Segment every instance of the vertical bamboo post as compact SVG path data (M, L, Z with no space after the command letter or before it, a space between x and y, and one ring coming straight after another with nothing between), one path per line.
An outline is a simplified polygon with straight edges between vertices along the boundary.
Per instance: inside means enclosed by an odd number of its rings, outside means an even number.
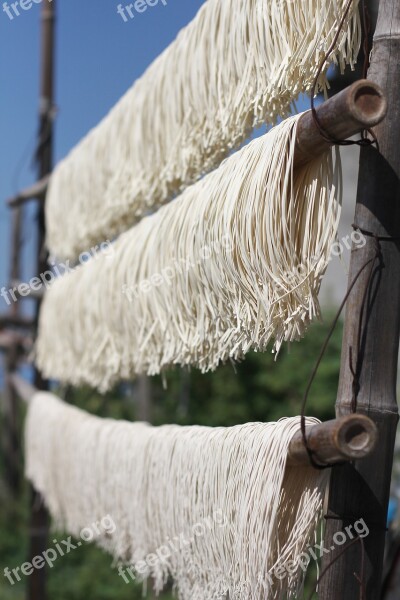
M4 443L6 466L6 477L9 488L12 494L17 495L19 489L20 481L18 430L18 409L19 399L10 381L10 377L17 367L18 355L18 349L15 344L7 350L4 361L5 371L4 400ZM10 282L16 279L20 279L21 262L20 259L22 228L22 207L18 207L13 210L12 219L10 268L9 276ZM10 313L13 317L18 316L19 310L17 303L13 303L10 307Z
M136 420L148 422L150 423L152 419L152 387L150 378L146 375L140 375L137 379L137 384L135 387L135 392L137 400L135 410L135 416Z
M43 1L41 8L41 86L39 131L40 137L37 155L39 180L52 171L53 147L54 76L54 49L56 1ZM48 532L48 514L38 493L31 487L31 514L29 559L42 554L46 548ZM37 221L38 225L37 252L37 274L43 273L47 268L47 254L45 248L45 223L44 202L39 202L38 207ZM35 569L28 580L27 600L46 600L46 569ZM40 390L48 390L48 382L44 380L40 372L35 369L34 380L36 388ZM36 326L39 316L41 302L38 298L36 305Z
M381 241L382 254L380 264L376 266L367 309L368 325L362 329L362 358L358 399L358 412L368 415L378 427L379 443L371 455L361 461L332 469L328 513L331 517L326 521L325 548L335 547L335 534L362 517L370 532L364 539L365 551L364 578L366 585L366 599L373 600L380 598L386 520L398 411L396 399L396 383L400 322L400 241ZM361 153L355 223L360 227L381 236L400 237L400 154L399 150L400 130L400 3L396 0L380 0L379 13L368 78L381 86L388 100L387 118L374 129L380 145L380 154L373 148L362 148ZM353 379L349 365L351 347L355 358L358 322L368 275L368 267L359 280L349 298L346 313L337 408L337 416L350 413ZM361 545L357 542L350 547L328 570L321 583L319 597L323 600L352 600L360 597L357 576L361 575ZM375 251L375 240L369 236L365 247L352 250L349 282ZM327 567L345 546L337 546L335 550L324 556L323 568Z
M18 436L18 414L19 400L10 379L11 375L15 370L18 362L18 347L14 345L7 349L4 359L5 376L3 400L4 404L4 440L5 462L5 474L8 487L13 497L17 497L20 487L20 458L19 454L20 448Z

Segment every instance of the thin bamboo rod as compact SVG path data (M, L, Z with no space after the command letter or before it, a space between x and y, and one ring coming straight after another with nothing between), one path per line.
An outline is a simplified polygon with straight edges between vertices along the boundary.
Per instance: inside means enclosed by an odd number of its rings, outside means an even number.
M10 288L14 291L15 295L18 299L22 299L27 298L39 300L43 299L46 289L44 285L41 285L38 289L34 289L18 279L10 280ZM20 286L24 286L29 289L27 289L26 293L19 292Z
M34 321L32 318L24 316L19 314L15 315L11 314L6 314L4 315L0 315L0 330L6 327L19 327L27 329L34 327Z
M30 352L33 344L32 337L25 335L21 335L15 331L9 330L7 331L0 331L0 351L7 351L15 347L19 349L25 353Z
M376 446L378 433L375 424L365 415L350 415L308 427L306 431L308 449L313 450L313 459L320 464L332 464L360 459L369 455ZM295 435L290 444L288 455L288 464L292 466L309 464L310 458L304 445L301 431Z
M24 379L16 373L13 373L10 377L11 382L19 396L24 402L29 403L33 397L38 391L33 385L29 383Z
M55 23L58 0L52 0L52 2L43 2L41 8L41 69L39 133L41 142L37 154L39 180L50 176L53 165L54 78L55 64ZM49 516L39 493L31 486L30 519L30 534L28 557L30 563L35 556L42 555L48 545ZM44 272L48 269L47 252L45 246L45 198L37 206L37 264L36 268L37 276ZM27 581L27 600L48 600L46 568L34 571ZM40 390L48 390L48 382L43 378L41 373L35 367L34 372L34 384ZM36 299L35 320L37 329L40 313L41 299Z
M333 138L342 140L350 137L376 125L382 121L386 115L387 109L387 101L380 87L371 81L361 80L351 85L316 108L318 119L325 132ZM294 162L296 168L317 157L331 146L322 136L313 118L311 111L307 111L300 119L298 124Z
M28 201L36 199L37 200L43 200L47 191L50 176L48 175L36 182L32 185L19 192L15 197L9 198L6 202L10 208L14 208L19 207Z
M3 361L4 367L3 420L3 445L5 460L5 473L10 493L16 498L20 489L21 478L20 457L20 448L18 427L19 399L10 381L10 374L16 370L20 354L21 347L17 344L10 344L0 348L5 352ZM10 279L19 277L21 272L21 253L23 218L23 207L18 207L13 211L12 218L11 247L10 258L10 268L9 275ZM9 309L10 318L18 320L20 316L20 308L17 303L12 303ZM9 336L8 341L13 340Z
M374 449L377 441L377 429L371 419L362 415L349 415L344 417L308 427L306 432L308 446L313 452L314 459L321 464L330 464L358 459L365 457ZM308 465L310 461L300 432L295 435L290 444L288 452L288 466ZM29 403L38 390L15 373L11 377L12 384L23 401Z
M325 131L335 139L346 139L366 129L374 126L381 122L386 115L387 103L382 91L379 86L367 80L359 80L344 90L323 103L316 108L318 118ZM300 120L298 126L294 163L296 168L317 157L331 145L323 139L313 119L311 111L307 111ZM44 200L51 175L45 176L7 201L8 207L15 208L33 199Z

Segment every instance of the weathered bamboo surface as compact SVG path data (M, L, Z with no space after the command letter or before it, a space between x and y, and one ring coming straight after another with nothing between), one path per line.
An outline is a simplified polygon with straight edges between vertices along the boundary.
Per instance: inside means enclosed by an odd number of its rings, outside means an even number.
M361 149L357 202L354 221L357 226L375 235L390 238L380 241L380 255L376 258L377 244L375 237L367 236L366 246L352 250L349 280L350 282L369 259L376 257L370 288L365 300L364 296L370 274L370 267L365 268L348 299L343 340L341 370L337 402L337 417L350 413L354 382L359 390L357 396L357 412L369 416L378 427L379 443L366 459L332 469L328 513L335 517L326 521L325 546L330 547L336 533L343 530L353 520L364 518L370 533L364 538L365 560L361 569L361 543L354 544L331 565L343 547L324 559L322 568L329 568L321 582L319 596L321 600L346 600L360 597L360 586L355 573L360 577L363 569L366 600L377 600L380 596L387 513L395 437L398 420L396 385L400 324L400 141L400 3L396 0L381 0L368 77L382 88L388 102L387 118L374 129L379 143L380 153L373 147ZM359 317L364 306L364 317L359 338ZM353 376L351 366L358 371L358 387ZM357 361L357 342L360 338L360 354Z
M43 200L47 191L48 184L50 179L49 174L27 188L21 191L15 196L7 200L8 206L12 208L19 207L28 201L35 199L39 200Z
M316 463L323 465L355 460L368 456L376 446L378 436L376 427L372 420L362 415L348 415L343 417L309 427L306 431L308 448L313 452L313 458ZM288 454L288 465L293 466L310 464L310 459L304 444L301 431L291 441Z
M373 422L368 418L362 415L349 415L344 417L308 427L306 431L308 447L312 450L315 461L324 464L329 464L362 458L366 456L375 448L377 441L377 429ZM289 466L306 465L310 463L309 457L303 442L302 436L300 432L293 437L289 447L287 462ZM24 402L29 403L38 390L15 372L10 378L15 390Z
M386 116L387 103L385 97L380 87L368 80L360 80L320 105L316 109L318 119L327 134L338 139L345 139L377 124ZM307 111L300 120L298 126L294 162L295 166L300 166L317 157L332 145L322 138L312 116L311 111ZM31 186L21 191L14 197L7 200L8 206L12 208L18 207L30 200L44 200L51 175L46 175Z
M359 80L320 105L316 109L318 120L327 135L339 140L346 139L378 124L383 120L387 112L387 101L381 88L376 84L367 80ZM296 168L317 157L331 146L321 135L310 110L301 117L298 124L294 162Z

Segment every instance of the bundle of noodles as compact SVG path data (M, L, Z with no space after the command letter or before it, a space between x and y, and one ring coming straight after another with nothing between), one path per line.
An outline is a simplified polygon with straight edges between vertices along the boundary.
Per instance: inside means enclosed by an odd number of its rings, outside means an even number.
M126 581L152 576L158 592L172 575L180 600L213 600L217 599L249 600L297 598L304 577L307 545L314 540L321 511L326 479L325 474L310 467L291 467L286 465L289 441L300 428L300 418L283 419L275 423L252 423L226 428L164 426L155 428L143 423L120 422L91 416L76 408L68 406L49 393L40 393L35 396L29 407L26 429L26 474L43 497L58 526L86 541L93 538L130 569L118 569Z
M221 160L244 141L254 127L265 123L274 124L278 116L287 116L291 104L301 92L310 90L320 62L333 40L349 0L208 0L194 19L148 69L104 119L55 169L47 196L47 243L52 254L59 258L74 258L94 244L117 235L220 164ZM355 0L347 17L330 59L343 69L347 63L353 66L360 44L359 19ZM319 78L319 89L326 90L326 69Z
M336 234L340 208L340 160L334 169L331 151L303 167L292 170L298 115L287 120L228 159L216 170L186 190L178 199L146 218L116 241L112 254L102 255L56 281L47 292L42 306L36 354L37 364L46 376L77 384L84 382L104 390L120 379L129 378L138 373L157 374L170 365L194 365L204 372L229 359L241 359L250 349L264 350L272 338L276 351L283 342L298 339L303 335L310 320L319 315L318 292Z

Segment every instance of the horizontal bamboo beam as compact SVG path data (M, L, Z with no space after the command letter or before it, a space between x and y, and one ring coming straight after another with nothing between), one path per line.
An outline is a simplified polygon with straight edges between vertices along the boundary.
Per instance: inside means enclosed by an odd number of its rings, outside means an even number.
M325 132L331 137L340 140L346 139L365 130L373 127L382 121L386 115L387 109L387 101L380 87L376 84L367 80L359 80L323 103L316 108L318 119ZM318 157L332 145L323 138L320 131L314 121L311 110L304 113L299 120L297 128L294 162L295 167L301 166L313 159Z
M33 288L27 284L19 280L15 279L10 282L9 286L14 292L17 298L21 299L25 298L36 299L43 299L46 289L44 285L40 285L37 290ZM27 288L26 293L21 293L20 286L24 286Z
M34 319L20 315L6 314L4 315L0 315L0 330L6 327L20 327L28 329L34 327Z
M10 380L15 390L20 397L24 402L29 403L37 392L36 388L16 373L10 374Z
M306 432L308 448L313 451L313 457L316 463L323 465L329 465L345 461L349 462L354 460L363 458L370 454L375 447L378 437L377 427L371 419L361 414L351 414L327 422L307 427ZM299 431L290 442L288 456L288 465L295 466L310 464L310 460L304 444L302 435Z
M18 193L16 196L11 198L7 200L8 207L14 208L20 206L26 202L35 199L39 200L43 200L47 191L50 176L45 176L45 177L36 182L32 185Z
M384 119L387 109L387 102L382 91L379 86L367 80L359 80L320 105L316 109L318 119L325 132L334 139L346 139L378 124ZM332 145L324 139L314 121L311 111L307 111L299 120L297 130L294 163L295 167L301 166L318 156ZM20 192L14 197L7 200L8 206L13 208L21 205L30 200L35 199L43 200L47 191L50 175L47 175L31 186Z
M0 351L7 351L16 347L22 348L25 352L31 350L33 343L32 337L18 334L17 332L13 331L2 330L0 333Z
M314 460L321 464L332 464L344 461L350 461L365 457L372 451L376 444L378 435L376 426L369 418L362 415L354 414L323 423L307 427L306 433L308 446L313 452ZM302 433L298 432L293 438L289 445L287 465L292 466L304 466L310 463L309 457L303 442ZM28 403L37 391L35 387L30 384L14 372L11 376L11 381L20 398Z

